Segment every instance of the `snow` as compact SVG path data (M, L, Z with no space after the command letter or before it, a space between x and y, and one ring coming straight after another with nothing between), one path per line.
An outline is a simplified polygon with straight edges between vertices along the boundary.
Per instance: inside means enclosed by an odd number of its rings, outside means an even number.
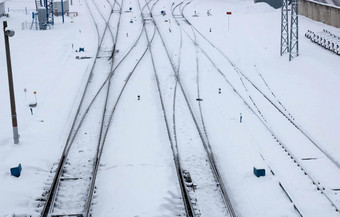
M184 7L184 14L194 26L231 60L276 106L314 141L318 144L318 149L282 115L276 112L243 76L244 87L239 75L224 57L198 34L194 35L190 27L179 18L180 30L171 14L172 1L160 0L153 9L155 19L164 38L175 68L179 70L179 75L200 131L209 135L201 139L174 76L174 72L157 33L151 46L163 96L166 116L170 124L170 137L173 143L178 145L184 169L188 169L198 190L190 193L198 202L197 208L203 216L227 216L218 188L212 186L214 181L202 144L207 142L211 145L221 174L238 216L299 216L294 206L305 216L338 216L325 194L340 208L340 198L338 194L340 173L340 149L338 136L340 117L340 70L339 56L313 43L303 35L309 30L316 32L326 29L339 36L340 29L299 16L300 55L289 62L287 54L280 56L280 9L275 10L263 2L255 4L251 1L195 0ZM97 49L98 35L84 0L73 1L70 11L78 12L79 16L72 18L66 16L63 24L61 17L55 17L55 24L51 30L39 31L22 28L22 22L31 22L31 13L25 14L25 6L30 10L36 8L33 1L12 0L5 3L10 9L9 18L1 17L0 22L7 20L9 28L17 32L10 40L20 143L14 146L12 135L5 50L0 48L0 147L0 216L39 216L42 203L38 201L49 187L72 124ZM127 77L133 72L114 113L106 141L96 184L96 190L92 208L93 216L175 216L184 213L173 157L152 66L150 49L134 71L134 66L147 47L146 36L143 32L140 41L117 69L112 79L109 107L113 108ZM120 32L118 36L115 66L134 44L142 30L142 21L137 1L124 1ZM23 169L20 178L11 176L9 169L21 163ZM96 143L96 136L80 137L85 148ZM258 178L252 173L254 165L266 169L266 176ZM97 3L107 16L110 9L106 0ZM106 74L97 74L92 83L99 84L106 78ZM90 118L83 131L96 130ZM104 72L109 66L105 59L98 59ZM151 22L147 21L146 28L151 38L153 30ZM33 102L39 103L31 115L28 104ZM202 124L198 97L204 99L200 103L205 128ZM75 56L87 56L93 58L77 60ZM80 47L85 47L85 53L74 52ZM201 49L192 45L195 37ZM196 64L196 53L199 63L197 77ZM161 9L166 11L164 18L160 13ZM213 16L206 16L210 8ZM227 16L225 11L231 11L233 15ZM193 17L194 11L198 13L199 17ZM76 190L67 193L74 196ZM127 12L129 7L133 8L131 13ZM242 112L242 123L238 120ZM175 87L178 91L174 100ZM197 85L201 88L198 96ZM324 188L323 195L318 189ZM256 108L249 97L255 101ZM262 111L263 117L256 112ZM111 49L107 43L107 52ZM92 94L98 88L93 87ZM318 183L313 184L311 178ZM93 14L99 19L99 14Z

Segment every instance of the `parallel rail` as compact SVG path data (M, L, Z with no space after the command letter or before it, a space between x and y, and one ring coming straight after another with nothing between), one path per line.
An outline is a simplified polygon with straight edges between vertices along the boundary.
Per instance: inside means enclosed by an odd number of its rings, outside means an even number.
M69 134L64 148L63 152L59 161L59 165L57 169L53 180L44 206L42 211L41 216L46 217L52 213L51 209L53 208L53 204L56 199L57 192L61 179L67 159L67 157L72 146L74 140L82 123L83 118L79 123L78 127L76 127L76 123L79 119L78 117L81 109L83 105L88 88L94 75L94 70L96 63L97 58L95 58L90 72L88 77L84 91L79 104L78 109ZM106 31L107 32L108 27L108 22L105 21L106 25L102 36L100 36L99 27L95 20L90 8L89 9L90 13L95 25L98 36L98 46L96 54L97 57L99 55ZM89 109L89 107L83 117L84 118L87 113ZM81 215L79 214L70 214L73 215ZM86 2L87 6L89 7L87 1ZM109 18L110 20L111 14ZM111 64L113 65L113 61ZM112 34L111 35L113 38Z
M185 97L193 119L194 119L195 124L201 138L202 143L206 152L210 165L216 180L220 188L223 199L228 211L229 215L233 217L237 216L234 209L231 199L224 184L223 178L221 176L217 166L212 148L210 144L209 138L207 133L201 106L201 102L198 100L200 118L203 130L203 132L200 130L198 122L189 104L189 100ZM174 7L172 11L172 15L181 32L182 30L178 21L180 18L185 20L183 13L184 8L191 2L186 3L182 9L183 1ZM198 79L199 74L198 63L198 48L199 47L195 46L196 50L197 76L197 93L199 99L200 97L200 89ZM194 45L197 45L195 32L193 28L192 31L194 35L194 40L193 38ZM178 6L180 13L181 14L176 16L174 12ZM183 92L184 90L181 83L178 75L177 79L180 85Z
M282 102L277 99L274 93L270 90L272 94L277 101L279 106L276 105L261 89L257 87L254 82L245 75L224 53L202 34L184 15L182 9L182 16L186 24L187 24L223 56L232 67L239 75L243 85L248 93L247 89L244 85L243 77L246 80L261 95L280 113L300 132L323 154L338 168L340 169L339 164L336 160L321 148L313 138L296 123L293 117L282 103ZM213 65L216 70L220 73L226 82L243 101L252 112L261 122L265 127L274 137L282 147L291 157L305 173L309 178L312 182L322 193L334 208L336 212L340 212L339 207L332 200L323 189L319 182L314 179L311 174L307 173L305 168L302 167L300 161L281 139L279 139L278 135L271 129L263 115L263 112L260 111L252 97L249 94L249 98L250 98L257 111L255 111L252 107L247 101L239 92L235 87L226 77L223 72L219 69L215 63L204 49L200 47L198 43L186 32L187 35L201 51L209 60ZM269 89L270 89L268 85L265 81L261 75L261 78L266 84ZM191 3L191 1L185 4L187 5ZM278 107L281 106L282 109Z
M180 161L177 148L173 143L171 136L170 130L170 126L168 122L168 118L167 118L165 106L159 79L157 71L155 64L153 52L150 48L149 50L151 57L152 65L155 77L161 104L163 115L167 130L169 142L170 142L174 161L177 175L180 187L183 202L186 214L187 217L196 217L195 213L188 191L186 187L185 182L183 175ZM142 9L138 0L138 2L141 13L143 20L144 26L147 24L146 21L152 19L154 26L154 31L151 37L145 28L146 37L149 45L150 46L153 39L156 33L157 26L153 20L152 9L159 0L154 3L150 9L149 5L150 1L145 0L145 5ZM148 7L148 16L145 16L144 11Z
M204 135L201 130L198 123L188 99L186 92L182 84L177 70L171 58L168 50L162 35L155 20L152 15L152 9L148 6L151 13L151 15L152 21L161 39L164 48L167 54L168 59L169 59L176 81L178 84L183 95L188 109L194 122L195 126L207 155L210 165L210 167L217 183L221 191L221 194L230 215L231 216L236 216L235 212L233 208L232 204L227 192L223 181L221 177L215 162L214 155L211 149L210 144L207 144L205 141ZM177 160L180 165L179 153L176 154L178 160Z
M114 69L112 69L114 60L114 49L109 60L111 60L111 67L110 72L88 105L83 105L84 99L89 85L93 77L93 71L96 60L95 60L88 78L76 115L67 140L64 150L60 159L58 167L50 189L48 194L47 199L42 212L42 216L47 216L51 214L50 209L54 199L57 192L57 187L61 179L63 172L68 153L74 141L75 137L87 114L93 105L94 101L98 98L98 96L102 91L105 86L107 86L107 90L104 109L103 111L102 122L98 144L96 153L94 159L91 181L88 197L86 201L85 209L84 213L78 214L66 214L69 216L90 216L90 210L94 189L96 177L98 171L101 154L102 154L105 140L112 117L119 100L129 79L128 78L125 82L123 89L122 89L113 109L110 114L110 118L106 120L108 123L106 128L103 127L105 121L104 117L106 113L106 109L105 109L107 105L110 86L109 86L111 78L114 76L116 70L120 65L127 57L136 45L140 39L143 31L142 29L134 43L118 63ZM129 76L130 78L135 69L142 59L146 52L147 48L146 48L140 59L136 64ZM100 48L105 32L98 44L98 47L96 56L98 56ZM79 121L78 115L80 117L80 110L85 110L82 116ZM106 23L105 31L110 24L108 20ZM117 25L116 40L118 37L118 33L119 25ZM110 17L114 11L112 5ZM118 3L120 10L120 16L122 7ZM117 45L117 39L114 44ZM95 24L97 29L99 27ZM85 107L85 109L80 107ZM79 125L76 127L77 123ZM99 30L98 33L99 36Z

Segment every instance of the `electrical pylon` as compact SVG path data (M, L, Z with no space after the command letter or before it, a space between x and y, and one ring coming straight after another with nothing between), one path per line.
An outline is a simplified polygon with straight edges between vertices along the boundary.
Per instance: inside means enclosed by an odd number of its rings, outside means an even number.
M290 31L289 56L289 60L290 62L293 57L297 57L299 55L298 36L298 0L292 0L291 5L291 20Z
M288 0L282 0L281 15L281 40L280 55L284 54L285 52L289 52L289 42L288 25L288 10L289 12L288 5Z

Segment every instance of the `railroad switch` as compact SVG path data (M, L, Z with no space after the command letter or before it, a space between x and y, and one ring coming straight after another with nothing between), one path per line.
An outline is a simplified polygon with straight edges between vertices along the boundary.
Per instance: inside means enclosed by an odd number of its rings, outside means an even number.
M192 183L191 175L190 175L189 171L185 170L183 170L183 175L185 182L190 183Z
M37 106L37 103L32 103L28 105L30 106L28 107L31 107L32 108Z
M60 181L76 180L80 179L82 178L70 177L62 177L61 176Z
M186 186L192 188L194 192L196 190L197 186L198 185L194 185L192 181L191 175L190 175L189 171L185 170L183 170L183 175L185 183Z
M77 56L75 57L77 60L82 59L90 59L91 57L86 56L82 56L82 57Z
M312 157L310 158L303 158L300 160L316 160L317 158Z
M84 215L82 214L54 214L56 215L51 215L51 217L84 217Z

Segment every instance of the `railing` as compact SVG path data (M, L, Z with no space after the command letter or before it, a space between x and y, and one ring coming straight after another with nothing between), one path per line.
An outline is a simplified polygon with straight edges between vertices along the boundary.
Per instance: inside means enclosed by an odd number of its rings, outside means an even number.
M314 33L313 31L308 30L306 34L304 35L308 38L313 42L337 54L338 55L340 55L340 36L335 35L328 31L324 29L323 32Z
M12 8L14 9L10 8L7 8L7 13L11 13L22 14L30 15L31 17L32 12L36 12L36 9L28 9L26 6L24 9L20 9Z
M27 21L27 20L21 23L21 29L24 30L40 30L39 23L33 23L33 24L32 26L32 21ZM51 25L47 24L46 29L46 30L50 30L53 29L53 25Z

